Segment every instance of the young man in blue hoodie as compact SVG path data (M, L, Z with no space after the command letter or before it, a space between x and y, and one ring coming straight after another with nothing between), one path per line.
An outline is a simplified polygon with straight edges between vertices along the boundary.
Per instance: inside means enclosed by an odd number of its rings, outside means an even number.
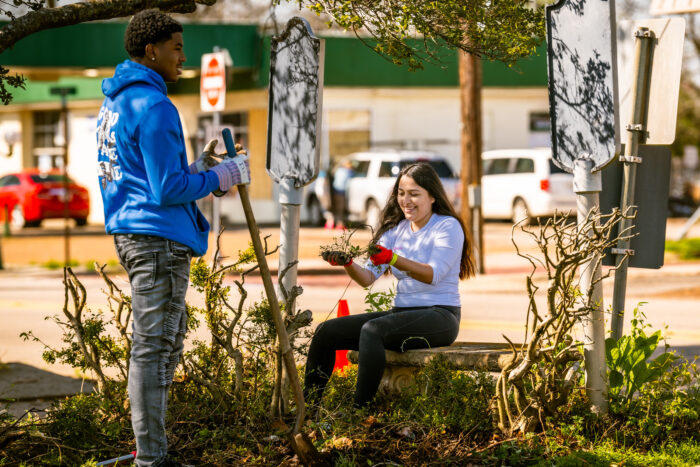
M133 328L128 387L137 452L136 466L180 465L168 457L165 424L168 391L182 352L187 320L185 301L192 256L202 256L207 248L209 225L194 202L217 190L227 192L233 185L250 183L247 157L241 156L219 162L207 153L214 150L211 142L200 158L188 167L182 127L177 110L167 96L166 82L177 82L184 62L182 26L169 16L156 10L146 10L134 16L126 29L125 46L130 58L117 66L114 77L103 80L102 88L106 97L98 117L98 170L104 204L106 232L113 235L118 256L128 274L132 293Z

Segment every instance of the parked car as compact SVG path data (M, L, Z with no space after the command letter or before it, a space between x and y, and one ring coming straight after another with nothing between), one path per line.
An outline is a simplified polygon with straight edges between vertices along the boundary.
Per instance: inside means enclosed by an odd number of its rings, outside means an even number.
M528 225L533 218L551 216L557 211L562 214L569 213L576 215L576 198L573 189L573 176L554 164L550 149L513 149L488 151L482 154L483 167L482 186L482 216L487 219L508 219Z
M20 172L13 173L0 177L0 218L4 220L7 212L10 217L10 223L13 228L32 227L38 227L44 219L64 217L64 210L67 201L68 209L68 216L74 220L78 226L86 225L89 212L89 194L87 189L68 179L65 187L66 176L59 172L41 172L37 169L26 169Z
M330 183L327 174L326 170L321 170L313 181L304 188L304 198L305 222L312 226L322 226L326 223L331 207Z
M343 164L347 159L351 163L353 174L349 184L347 196L349 216L350 221L361 222L376 228L380 220L381 213L387 201L400 170L413 163L423 161L432 165L440 177L450 199L458 209L460 192L459 181L445 157L430 152L418 151L383 150L354 153L340 160L337 164ZM307 187L307 194L315 191ZM307 198L307 209L311 206Z

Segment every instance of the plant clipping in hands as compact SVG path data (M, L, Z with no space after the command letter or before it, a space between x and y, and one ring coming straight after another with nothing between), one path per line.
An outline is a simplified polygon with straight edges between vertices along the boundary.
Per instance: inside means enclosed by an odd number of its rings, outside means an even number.
M322 245L320 248L320 255L324 261L328 261L329 256L332 253L338 253L339 258L345 265L352 259L359 257L370 258L368 257L379 252L379 250L375 244L371 242L364 248L351 244L351 238L357 229L350 231L348 230L344 231L340 237L334 237L333 242L329 245Z

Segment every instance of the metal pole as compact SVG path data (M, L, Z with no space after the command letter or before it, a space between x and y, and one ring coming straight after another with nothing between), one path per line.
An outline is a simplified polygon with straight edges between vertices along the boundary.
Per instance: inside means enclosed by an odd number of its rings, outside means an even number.
M77 90L75 87L53 87L49 90L51 95L59 95L61 100L61 112L63 124L64 143L63 146L63 170L64 178L63 182L64 194L64 254L65 266L70 266L70 229L68 224L69 214L69 201L68 174L69 138L70 140L68 119L67 96L76 94Z
M631 101L633 106L627 130L627 138L624 153L619 159L623 164L623 175L620 208L625 215L627 210L634 205L634 193L636 181L636 173L637 165L643 161L638 155L639 144L644 141L644 134L646 130L644 124L644 115L648 91L647 83L650 70L649 64L654 33L647 28L643 27L635 31L636 42L635 47L634 73L635 79L631 91ZM617 340L622 336L624 325L624 315L628 262L627 257L635 253L630 248L630 238L619 240L616 248L612 248L612 253L616 255L616 270L614 280L613 302L611 322L611 337ZM627 233L632 226L632 219L626 216L621 221L619 227L619 234Z
M302 189L296 188L294 179L283 179L279 184L280 189L279 196L281 207L280 239L281 243L278 270L278 283L282 284L288 292L295 286L297 281L297 265L293 266L285 275L282 281L280 281L280 275L287 266L298 259L299 230L300 222L300 207L302 200ZM286 316L293 316L295 304L292 302L286 311Z
M481 239L483 238L481 232L482 228L481 211L481 186L475 183L468 186L469 203L472 213L472 229L473 237L472 237L474 257L483 259ZM484 274L483 261L475 261L476 273L479 274Z
M587 262L581 265L580 274L580 287L584 301L589 301L592 305L591 314L583 319L584 329L584 357L586 373L586 390L592 412L599 414L606 414L608 409L607 372L605 357L605 332L603 294L601 276L601 263L598 254L593 254ZM599 194L602 189L602 178L600 172L592 173L594 162L590 159L576 159L574 166L574 190L577 195L577 223L579 230L583 228L591 210L599 206Z
M221 198L217 196L212 196L213 199L212 204L212 225L211 230L216 237L219 233L221 225ZM218 132L221 125L221 112L214 112L212 116L212 125L216 132ZM229 157L235 157L236 153L232 154L229 154Z
M66 93L61 93L61 108L63 124L64 143L63 146L63 170L64 176L63 181L64 193L63 191L64 199L64 263L65 267L69 267L71 258L70 251L70 233L69 220L70 216L69 209L70 196L68 180L68 157L69 137L67 103Z

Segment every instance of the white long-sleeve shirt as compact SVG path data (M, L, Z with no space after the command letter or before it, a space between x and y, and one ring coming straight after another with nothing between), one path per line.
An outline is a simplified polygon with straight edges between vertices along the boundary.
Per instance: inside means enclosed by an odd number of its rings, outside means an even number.
M389 266L393 274L398 280L394 305L400 307L444 305L451 306L461 306L458 288L461 254L464 240L464 233L458 221L454 217L433 214L426 225L416 232L412 232L409 220L404 219L397 226L383 234L378 243L402 257L431 266L433 271L432 284L427 284L411 278L404 272L392 266L384 265L374 266L369 260L365 266L377 279Z

